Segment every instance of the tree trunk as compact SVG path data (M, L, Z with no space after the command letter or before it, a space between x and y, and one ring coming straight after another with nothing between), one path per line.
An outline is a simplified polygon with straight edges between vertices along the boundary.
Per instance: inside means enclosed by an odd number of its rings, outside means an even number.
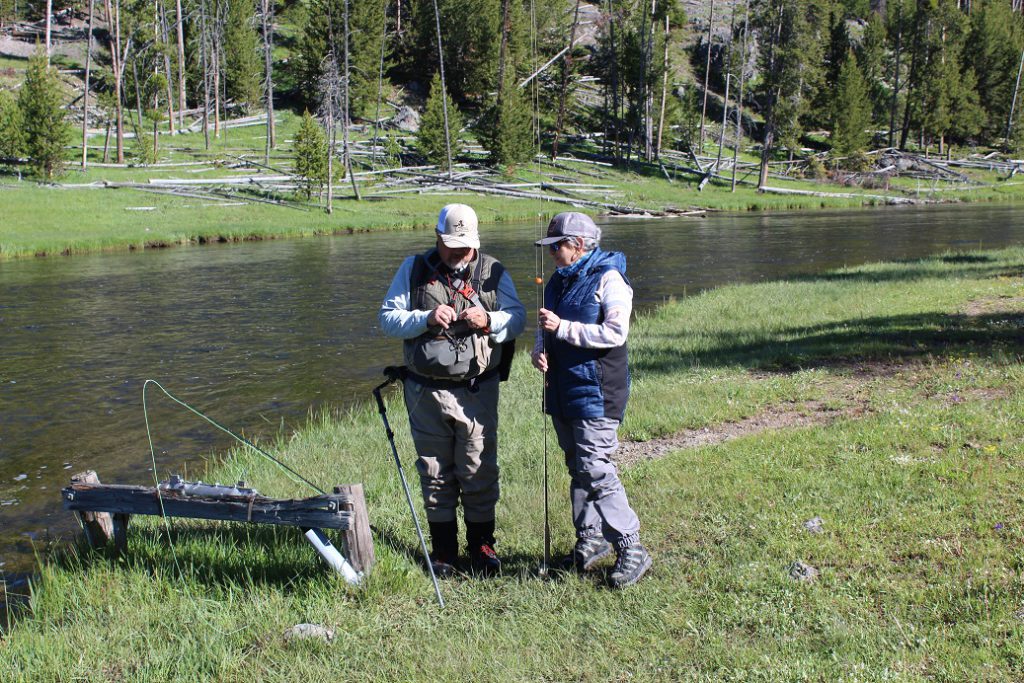
M438 51L440 79L442 90L442 106L445 136L447 165L449 179L452 179L452 167L451 140L447 102L447 93L444 66L444 61L440 19L440 14L437 0L433 0L433 5L435 17L436 38Z
M572 50L575 42L575 38L578 21L580 4L580 0L577 0L575 7L574 16L570 31L569 47L563 62L563 68L560 92L560 100L555 132L552 145L552 160L557 159L559 137L564 123L565 107L569 73L572 65Z
M93 20L94 0L89 0L88 9L87 39L83 103L82 140L82 160L81 165L83 170L87 168L87 156L88 152L87 133L89 114L89 95L90 87Z
M164 63L168 116L168 130L172 136L177 133L177 129L175 125L174 106L174 90L172 70L170 56L165 50L164 55ZM169 44L169 32L166 20L166 9L163 2L158 3L159 13L159 22L160 34L163 44Z
M183 20L181 0L175 0L176 6L176 34L178 61L178 96L179 128L184 129L185 127L184 112L187 108L186 95L186 85L185 72L186 68L184 47L183 26Z
M703 149L705 121L709 83L712 35L714 12L714 0L710 1L708 34L707 55L704 84L703 101L701 118L699 132L699 149L702 154Z
M665 17L663 67L663 78L656 148L655 147L655 154L659 159L662 147L667 95L669 56L669 47L670 35L669 16L667 11Z
M888 146L892 147L894 142L895 130L895 122L899 89L900 87L899 82L901 58L902 36L902 2L897 7L897 30L895 52L894 85L890 108L890 120L888 140Z
M270 151L276 147L276 140L273 96L274 92L273 85L272 62L273 36L273 0L261 0L261 13L264 48L265 74L265 90L267 121L267 132L265 158L265 163L269 165Z
M52 0L46 0L45 35L45 43L46 63L48 67L50 65L51 47L51 33L52 11Z
M350 35L349 24L349 0L345 0L344 7L344 95L343 118L342 124L343 128L343 158L345 172L349 175L355 196L357 201L361 200L359 189L352 168L349 146L348 127L350 119L350 73L349 50Z
M749 25L749 10L750 0L746 0L745 7L744 32L740 62L740 81L739 90L736 97L737 101L736 139L734 147L733 163L731 183L731 192L735 192L737 181L736 176L738 156L738 150L742 140L743 97L745 81L745 71L747 56L747 41Z

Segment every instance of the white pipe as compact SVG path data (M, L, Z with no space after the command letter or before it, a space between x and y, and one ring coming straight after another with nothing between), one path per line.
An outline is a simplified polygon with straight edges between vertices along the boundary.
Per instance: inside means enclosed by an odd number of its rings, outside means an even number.
M345 558L333 545L327 536L319 528L310 528L304 532L306 537L329 566L338 573L351 585L359 585L363 575L355 570Z

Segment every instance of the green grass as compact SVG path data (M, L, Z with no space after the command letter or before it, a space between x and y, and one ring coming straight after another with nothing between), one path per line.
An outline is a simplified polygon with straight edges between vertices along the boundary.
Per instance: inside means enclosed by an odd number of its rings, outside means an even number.
M254 239L431 226L441 204L457 200L472 203L484 221L540 220L572 207L566 204L455 192L442 195L394 195L384 200L356 202L353 198L339 198L330 217L312 203L302 208L258 204L230 205L204 199L159 195L134 189L103 187L67 187L91 183L147 182L151 179L207 179L256 173L264 159L264 126L229 129L206 150L201 133L160 137L160 163L205 162L197 166L134 166L115 168L101 167L103 137L90 138L90 165L84 172L77 164L81 152L70 149L68 171L57 186L17 180L11 173L0 180L0 209L5 217L0 233L0 260L22 257L187 244L211 241ZM741 184L733 194L727 182L715 180L698 192L699 177L679 173L670 184L657 169L634 172L566 162L573 172L532 164L516 169L515 181L550 181L553 176L576 176L579 181L611 186L606 192L585 195L588 199L655 210L697 207L724 211L809 209L823 207L854 207L882 203L879 194L903 194L946 201L1017 201L1024 192L1024 187L1012 182L999 183L994 173L971 172L980 180L997 184L981 189L968 188L931 194L928 190L906 182L895 183L891 192L824 185L802 180L772 181L773 185L800 190L841 192L854 197L822 197L757 193L753 187ZM279 148L271 155L269 166L286 173L292 168L291 141L299 123L296 116L285 111L278 127ZM136 142L128 138L125 153L130 161ZM336 192L350 194L349 185L339 182ZM372 192L373 184L364 179L363 192ZM601 178L585 175L599 170Z
M521 353L502 395L502 492L497 531L507 570L499 579L458 578L441 584L448 606L439 610L417 558L417 545L378 415L370 406L315 417L306 428L271 445L285 460L321 485L364 482L379 562L363 588L352 589L322 571L318 560L293 531L175 521L171 543L153 520L133 524L127 554L119 560L84 552L51 554L34 582L28 609L2 638L0 679L9 681L86 680L310 680L735 681L1020 680L1024 675L1024 496L1019 485L1024 442L1023 366L1024 248L844 269L816 277L722 288L666 305L636 322L632 335L633 397L621 436L648 439L695 427L716 430L725 422L818 400L835 410L856 407L816 426L759 431L714 446L686 449L623 469L624 480L656 562L649 578L623 593L605 588L600 575L540 581L535 572L542 551L540 489L543 426L537 411L539 380ZM236 452L212 473L221 481L245 478L270 496L308 495L265 462ZM563 469L552 452L552 519L555 551L564 552L571 542ZM415 484L411 442L399 395L389 394L389 410L400 453ZM285 643L281 632L301 621L334 627L335 643ZM820 569L818 581L800 584L787 576L790 564L799 559ZM824 520L824 533L811 535L801 524L816 515Z

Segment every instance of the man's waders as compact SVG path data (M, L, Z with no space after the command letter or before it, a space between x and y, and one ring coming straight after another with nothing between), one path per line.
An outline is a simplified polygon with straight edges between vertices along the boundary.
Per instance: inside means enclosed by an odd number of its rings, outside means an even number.
M381 395L381 390L404 377L405 367L388 366L384 370L386 381L376 387L373 391L384 426L387 437L390 444L395 462L409 507L420 542L425 562L431 577L439 606L444 607L444 602L428 551L426 543L414 506L411 494L394 439L394 433L390 426L386 413L385 405Z

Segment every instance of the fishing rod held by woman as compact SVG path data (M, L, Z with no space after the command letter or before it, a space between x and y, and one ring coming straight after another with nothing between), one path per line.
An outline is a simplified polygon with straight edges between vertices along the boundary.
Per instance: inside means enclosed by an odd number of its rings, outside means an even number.
M624 254L600 250L601 231L586 214L567 212L556 215L548 227L547 236L535 244L549 247L556 269L545 287L544 306L539 310L537 335L532 357L534 366L546 375L546 411L550 416L571 477L570 496L577 541L565 564L586 572L614 549L618 557L610 577L612 587L623 588L639 581L652 565L651 555L640 542L640 522L630 504L611 456L619 446L617 431L625 412L630 383L626 342L632 308L632 290L625 275L626 263Z

